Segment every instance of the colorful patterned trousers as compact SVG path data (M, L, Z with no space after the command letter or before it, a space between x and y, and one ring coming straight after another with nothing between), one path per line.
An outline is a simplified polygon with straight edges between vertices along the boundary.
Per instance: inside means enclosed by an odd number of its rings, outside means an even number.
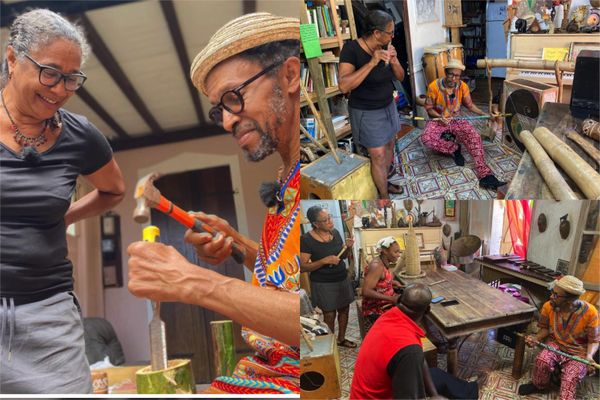
M459 144L463 145L471 155L475 162L475 171L478 179L493 174L492 170L486 164L484 158L484 151L480 135L467 120L451 120L448 125L444 125L440 122L436 121L429 121L426 126L421 137L422 143L427 147L438 152L445 154L453 154L457 149ZM449 131L456 137L455 141L449 141L442 138L442 132Z
M561 373L560 400L574 400L576 393L576 386L586 375L587 369L584 364L570 359L566 357L552 352L546 349L539 353L536 359L532 375L533 384L538 388L543 389L549 386L551 374L559 364L561 367ZM549 341L547 345L552 347L558 349L558 345Z

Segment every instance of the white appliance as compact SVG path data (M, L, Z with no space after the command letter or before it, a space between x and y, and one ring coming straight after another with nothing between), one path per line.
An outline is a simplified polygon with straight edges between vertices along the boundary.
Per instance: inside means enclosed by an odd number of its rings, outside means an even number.
M507 1L502 1L492 2L488 1L486 11L486 58L508 58L507 53L507 44L504 33L503 23L507 16ZM492 77L506 78L506 68L498 68L492 68Z

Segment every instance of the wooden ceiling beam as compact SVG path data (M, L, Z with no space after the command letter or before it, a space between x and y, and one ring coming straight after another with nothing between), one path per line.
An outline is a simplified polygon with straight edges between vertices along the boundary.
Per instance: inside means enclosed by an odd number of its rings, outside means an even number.
M98 115L121 139L125 139L130 137L125 131L98 102L83 86L76 92L80 99L86 103L89 107L95 111Z
M216 125L208 125L204 126L196 126L175 131L167 132L161 135L144 135L136 137L132 137L125 139L111 140L110 142L111 146L115 152L165 144L178 142L188 140L203 138L219 135L222 135L227 133L223 128Z
M151 113L137 92L125 73L119 65L115 57L110 51L97 31L91 22L85 14L80 14L80 20L86 32L88 40L94 53L100 62L124 94L129 100L142 118L149 126L153 134L162 134L163 130Z
M11 3L0 1L0 27L8 27L17 16L31 9L42 8L46 8L64 15L83 14L84 12L106 7L110 7L133 2L140 0L113 0L109 1L103 0L70 1L60 0L30 0Z
M194 108L200 125L205 125L206 123L198 91L191 81L189 74L191 63L187 53L186 46L173 2L171 0L167 1L159 1L165 19L169 28L170 34L176 50L182 70L185 82L186 82L190 96L194 104Z

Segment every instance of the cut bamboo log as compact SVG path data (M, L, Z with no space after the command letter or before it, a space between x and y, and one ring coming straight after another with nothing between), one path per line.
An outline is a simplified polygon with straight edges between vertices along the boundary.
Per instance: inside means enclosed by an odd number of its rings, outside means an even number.
M600 151L594 146L581 137L577 132L573 130L569 130L566 135L570 139L576 143L591 157L592 157L597 164L600 165Z
M136 372L136 385L138 394L195 394L195 382L191 365L191 360L185 359L176 359L174 360L169 360L167 368L159 371L153 371L150 365L145 367Z
M212 340L214 352L214 362L215 372L217 376L231 376L234 370L236 363L236 353L234 341L233 324L231 320L224 320L220 321L210 321L212 336Z
M557 69L561 71L574 72L575 68L575 63L565 61L559 62L548 60L529 60L507 59L479 59L476 64L478 68L486 68L488 64L491 67L504 67L526 69L551 70L555 71Z
M533 160L538 170L549 187L554 197L559 200L574 200L578 198L566 182L552 160L543 148L529 131L523 130L520 134L520 138Z
M561 140L545 127L539 127L534 130L533 135L544 148L548 154L568 175L578 186L588 199L600 199L600 174L593 168L565 143Z

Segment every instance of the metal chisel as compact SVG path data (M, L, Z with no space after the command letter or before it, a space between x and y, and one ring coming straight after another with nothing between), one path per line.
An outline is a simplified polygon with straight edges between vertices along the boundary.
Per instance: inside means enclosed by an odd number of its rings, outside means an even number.
M151 301L153 316L149 326L151 358L151 368L155 371L167 369L167 360L166 337L165 324L160 318L160 302ZM143 229L143 241L154 242L159 241L160 231L158 227L150 226Z

